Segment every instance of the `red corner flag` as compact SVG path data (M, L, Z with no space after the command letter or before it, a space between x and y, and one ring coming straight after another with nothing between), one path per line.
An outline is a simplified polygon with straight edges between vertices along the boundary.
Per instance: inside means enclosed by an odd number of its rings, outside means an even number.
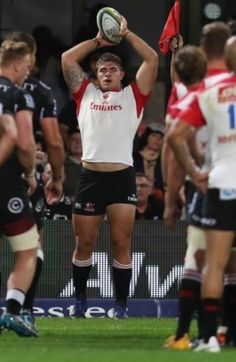
M180 28L180 0L175 0L175 2L169 13L168 17L161 35L159 42L159 46L160 50L163 54L167 54L170 49L170 41L172 37L178 34L179 34Z

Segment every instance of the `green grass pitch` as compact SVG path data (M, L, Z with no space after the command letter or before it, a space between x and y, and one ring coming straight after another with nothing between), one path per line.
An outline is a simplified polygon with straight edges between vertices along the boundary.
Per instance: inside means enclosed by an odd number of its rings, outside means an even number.
M204 353L195 353L191 351L170 351L162 348L163 343L167 337L171 335L175 331L176 323L175 319L160 318L162 319L150 318L131 318L121 321L116 321L108 318L79 320L64 318L38 318L37 323L39 331L39 338L27 338L19 337L12 332L8 331L3 332L0 336L0 362L7 362L84 362L166 362L193 362L198 361L202 362L219 361L236 362L236 348L224 348L221 353L216 354ZM191 333L195 334L195 328L194 324Z

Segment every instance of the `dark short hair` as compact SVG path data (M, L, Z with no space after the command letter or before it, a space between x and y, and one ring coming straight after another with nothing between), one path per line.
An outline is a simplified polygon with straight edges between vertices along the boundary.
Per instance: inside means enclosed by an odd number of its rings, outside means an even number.
M205 52L208 59L210 60L216 58L221 58L224 54L224 47L227 40L230 36L231 34L229 26L226 23L218 21L219 22L213 22L205 25L202 29L200 39L200 44Z
M147 144L149 135L153 133L155 133L160 134L163 138L164 136L163 132L159 130L155 130L148 126L147 126L141 135L138 141L138 151L142 150Z
M36 144L40 143L42 147L42 149L45 153L47 149L44 137L42 133L42 131L37 131L34 136L35 142Z
M123 69L122 65L122 61L120 57L112 53L106 52L99 57L96 64L96 66L97 70L101 63L112 61L111 62L117 63L116 64L120 67L118 68Z
M204 77L206 73L207 69L207 62L205 54L197 47L191 45L187 45L182 48L178 50L174 58L174 62L173 64L175 71L180 79L180 81L187 85L190 85L201 82Z
M75 127L77 128L70 129L68 133L69 133L69 136L72 136L74 134L78 134L76 133L80 134L80 130L79 127Z

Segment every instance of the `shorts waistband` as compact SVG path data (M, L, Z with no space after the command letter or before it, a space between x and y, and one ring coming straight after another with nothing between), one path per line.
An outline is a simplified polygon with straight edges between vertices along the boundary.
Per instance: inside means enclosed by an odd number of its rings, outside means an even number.
M104 175L102 176L116 175L114 174L119 175L124 174L134 170L135 169L131 166L128 166L128 167L121 170L109 171L96 171L88 169L82 166L81 168L81 172L92 175Z

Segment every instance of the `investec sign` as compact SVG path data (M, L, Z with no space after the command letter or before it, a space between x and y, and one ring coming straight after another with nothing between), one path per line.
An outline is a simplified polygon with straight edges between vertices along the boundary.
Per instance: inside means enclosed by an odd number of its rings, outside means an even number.
M132 254L133 268L133 274L130 287L129 297L135 297L136 287L143 282L138 280L141 276L141 269L146 275L146 279L144 275L142 278L147 280L147 290L150 298L165 298L171 288L177 281L178 285L182 272L182 265L174 265L162 279L160 276L160 266L156 265L145 265L145 253L136 252ZM88 289L96 289L101 298L114 298L114 293L112 283L111 266L109 262L109 255L105 252L95 252L93 255L93 267L96 268L96 273L97 277L88 280ZM73 278L70 278L60 293L60 298L72 297L74 294Z

